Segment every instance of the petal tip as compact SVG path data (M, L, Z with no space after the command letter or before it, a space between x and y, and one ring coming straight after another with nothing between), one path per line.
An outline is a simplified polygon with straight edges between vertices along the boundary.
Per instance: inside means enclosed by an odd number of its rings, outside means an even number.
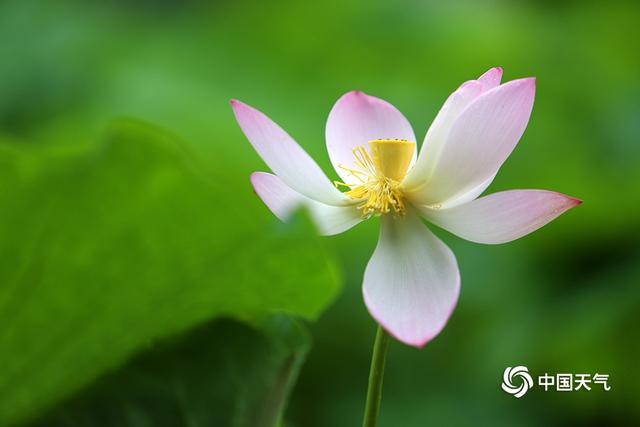
M432 340L438 335L440 331L432 335L425 337L402 337L398 334L394 332L387 326L382 322L374 317L374 319L378 325L384 329L386 333L396 340L406 345L419 349L423 348Z
M409 346L419 349L423 348L440 334L448 323L455 309L457 302L450 310L444 322L439 329L430 334L426 336L420 337L402 337L392 331L380 321L376 319L376 322L391 336L398 341L403 343Z
M486 91L494 88L500 85L502 78L503 72L502 67L493 67L488 70L481 75L477 79L478 82L482 83L483 89Z
M368 96L363 91L359 90L353 90L344 94L341 98L351 98L349 97L358 98L365 98Z
M503 69L501 66L497 66L491 68L484 73L483 76L494 76L498 75L501 77L503 73Z
M250 174L249 179L250 182L255 193L258 194L258 187L262 184L264 183L265 179L268 179L268 174L264 172L260 172L256 171Z
M253 183L259 179L261 174L263 174L263 172L259 172L255 171L251 173L249 177L250 181Z
M425 340L417 340L412 342L408 341L404 341L405 344L415 348L419 350L423 349L431 340L431 338L429 338Z
M237 111L245 109L243 110L249 109L249 106L240 101L236 99L231 99L229 102L234 112L239 112Z
M506 85L511 84L517 86L519 86L527 88L532 87L530 88L535 88L536 84L536 77L524 77L526 78L515 79L504 84Z
M583 200L574 197L568 196L566 196L572 206L570 207L574 207L582 204L583 202Z
M345 93L339 97L334 105L331 110L330 115L336 111L345 108L352 103L359 104L363 102L367 102L370 98L367 94L360 90L352 90Z
M556 194L556 196L562 199L562 202L566 209L570 209L577 206L582 204L584 200L578 198L567 195L563 193L557 192L550 192Z
M512 93L519 93L528 97L532 100L535 95L536 89L536 77L526 77L509 81L493 89L493 90L497 90L502 91L506 90Z
M460 293L461 277L458 269L457 273L455 297L444 318L444 320L438 328L425 335L419 336L415 335L411 336L402 336L398 333L393 331L391 327L379 316L370 301L369 295L367 293L366 288L363 287L363 298L368 311L377 324L381 326L391 337L404 344L418 349L422 349L442 332L448 323L456 308Z

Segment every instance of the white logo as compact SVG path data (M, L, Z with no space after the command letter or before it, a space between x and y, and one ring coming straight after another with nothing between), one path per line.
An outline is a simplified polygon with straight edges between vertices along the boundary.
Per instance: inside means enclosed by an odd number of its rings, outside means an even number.
M602 391L609 392L612 388L609 384L609 374L605 374L597 373L593 374L587 373L558 373L551 375L545 372L545 375L537 375L537 386L545 391L554 390L558 392L577 392L581 390L589 393L595 386L601 386ZM506 392L518 398L522 397L527 391L535 385L532 377L529 373L528 368L524 366L506 367L503 376L502 389Z
M517 398L522 397L533 385L533 380L526 366L517 366L515 367L507 367L504 372L503 376L502 389L506 392L513 395ZM522 382L517 387L513 382L514 379L518 382Z

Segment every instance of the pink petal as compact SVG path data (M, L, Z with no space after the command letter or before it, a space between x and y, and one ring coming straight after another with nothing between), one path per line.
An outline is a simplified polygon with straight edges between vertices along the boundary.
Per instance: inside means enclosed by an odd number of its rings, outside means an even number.
M420 153L414 166L410 171L403 184L406 188L411 189L411 193L417 193L416 198L421 200L427 198L421 194L423 190L427 191L425 185L432 175L438 160L445 146L446 140L451 128L463 110L475 99L482 93L483 85L478 81L472 80L464 83L454 92L447 99L429 129L426 135L421 148Z
M533 105L535 89L535 78L527 78L512 81L483 93L464 109L451 128L431 176L424 190L422 202L426 204L436 204L459 196L476 188L495 174L514 148L526 128Z
M429 221L467 240L480 243L491 244L498 244L507 242L517 239L530 233L545 225L569 209L578 205L582 201L563 194L544 190L512 190L492 194L453 208L435 210L422 207L420 210Z
M404 185L413 194L412 198L421 202L429 200L430 187L427 182L432 176L441 154L445 147L450 130L464 109L483 93L499 85L502 75L502 68L496 67L487 71L477 79L465 82L454 92L448 98L431 125L423 142L420 153L415 165L405 180ZM475 197L483 191L493 180L489 180Z
M348 202L348 198L335 188L324 173L316 163L287 133L265 115L259 111L237 100L232 100L231 104L237 120L244 133L259 155L271 169L278 176L289 186L298 192L310 198L332 205L342 205Z
M450 249L429 231L416 215L395 218L387 214L381 218L381 231L379 241L374 253L366 268L364 279L363 293L365 302L371 315L392 335L399 340L409 345L421 347L437 335L446 324L457 302L460 285L460 278L456 260Z
M483 91L486 91L498 86L500 83L502 77L503 71L501 67L494 67L489 70L483 74L477 80L483 84Z
M403 139L415 142L416 140L414 133L407 119L393 106L384 100L367 95L359 91L352 91L342 96L336 103L329 114L326 126L326 137L327 149L332 163L336 171L345 183L354 181L339 165L354 168L354 156L352 150L361 145L368 149L368 141L376 139Z
M315 201L293 190L281 179L275 175L262 172L254 172L251 176L251 182L257 194L274 214L282 221L287 221L291 214L303 207L307 210L321 235L332 235L341 233L351 228L363 220L360 211L353 206L334 206Z

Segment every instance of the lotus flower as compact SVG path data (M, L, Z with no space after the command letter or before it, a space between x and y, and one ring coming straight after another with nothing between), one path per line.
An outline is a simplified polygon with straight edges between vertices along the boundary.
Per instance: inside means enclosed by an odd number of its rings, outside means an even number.
M321 234L332 235L340 233L371 217L380 217L381 229L378 244L365 270L363 288L364 301L372 317L390 334L400 341L412 346L422 347L443 329L457 302L460 288L460 277L456 259L451 250L428 229L422 218L466 240L488 244L506 243L526 235L546 224L582 201L556 192L541 190L510 190L477 198L488 187L524 132L532 110L535 90L535 78L524 78L501 84L502 68L492 68L476 80L467 81L449 96L430 127L418 154L415 135L407 119L390 103L359 91L349 92L339 99L330 112L326 126L326 145L331 162L341 180L332 183L312 158L281 128L261 112L236 100L231 101L236 118L245 135L273 173L256 172L251 175L251 181L258 196L279 219L285 220L301 206L307 209Z

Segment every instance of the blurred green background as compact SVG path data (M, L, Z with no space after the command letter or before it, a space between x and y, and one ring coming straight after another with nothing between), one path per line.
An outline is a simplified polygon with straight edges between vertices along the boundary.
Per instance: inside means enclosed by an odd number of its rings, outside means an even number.
M0 425L219 425L354 426L361 422L374 326L363 304L360 290L363 271L377 239L377 221L370 221L341 236L317 239L303 216L290 225L279 224L253 194L247 177L254 170L267 170L235 124L228 100L235 97L262 110L287 130L333 176L324 144L324 123L332 104L345 92L356 88L388 100L407 115L420 141L445 98L461 83L496 65L504 67L506 79L537 76L536 104L527 131L487 192L513 188L548 188L583 199L585 203L530 236L502 246L479 246L435 229L457 255L463 281L460 301L446 329L421 351L393 342L389 352L380 426L477 425L506 426L631 425L640 423L640 333L638 313L640 306L640 54L640 3L588 1L390 2L379 1L269 2L217 1L2 1L0 8ZM505 367L525 364L532 373L609 373L612 391L562 393L533 390L519 401L499 389ZM284 417L278 414L291 390Z

